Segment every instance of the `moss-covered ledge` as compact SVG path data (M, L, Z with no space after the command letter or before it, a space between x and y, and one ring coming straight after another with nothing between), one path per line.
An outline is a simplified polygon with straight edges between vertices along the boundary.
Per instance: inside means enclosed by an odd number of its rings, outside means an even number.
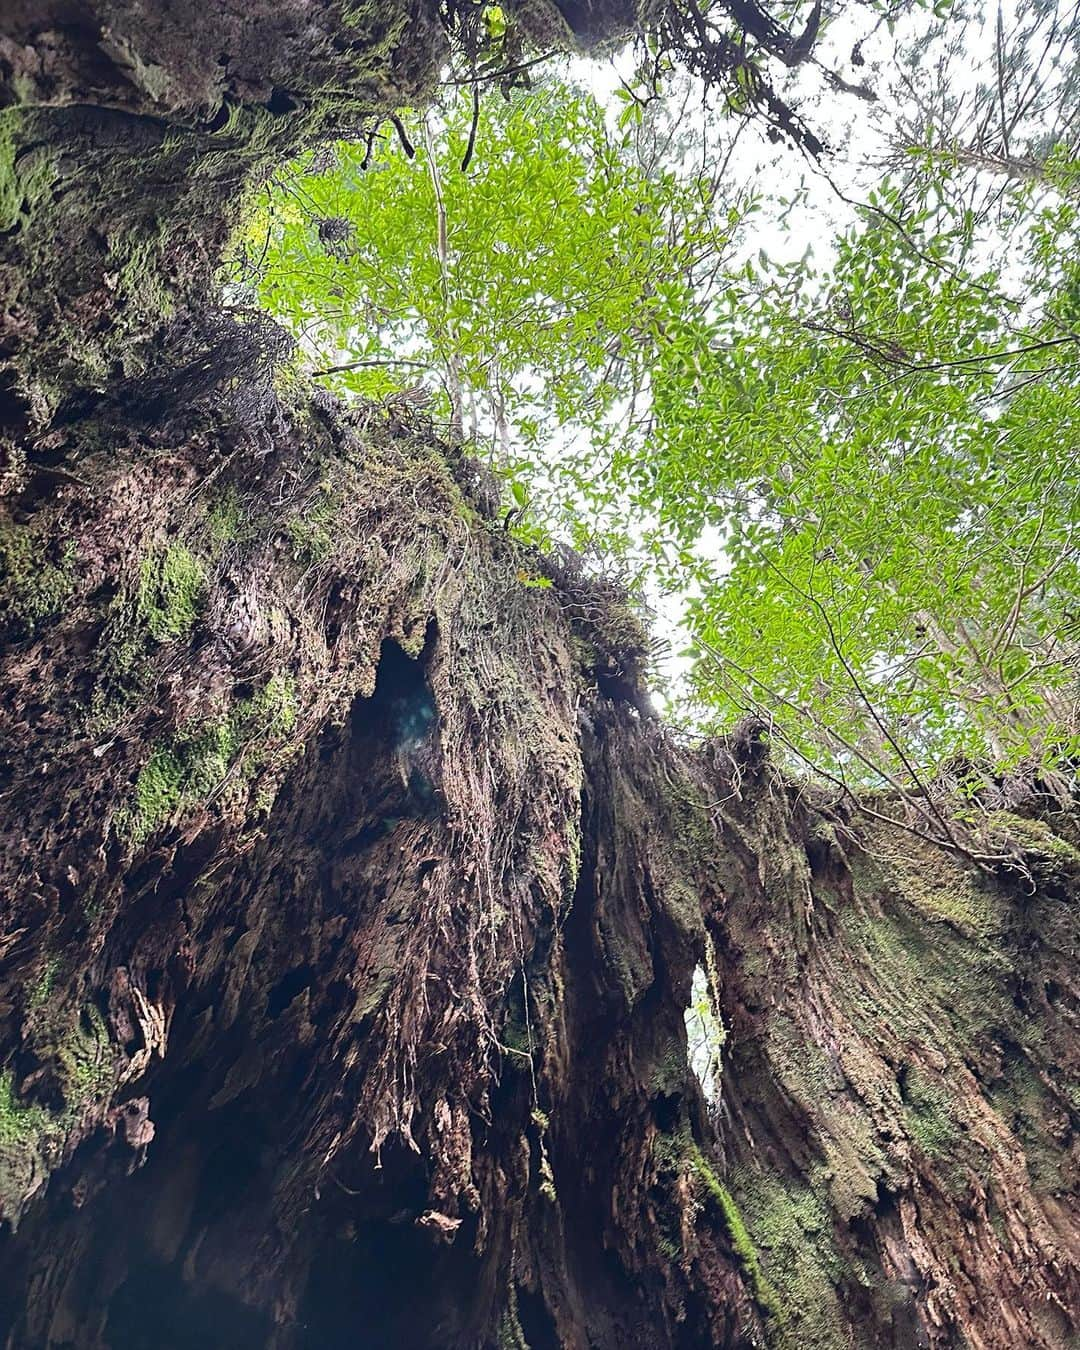
M50 21L48 6L17 5L0 17L0 431L9 464L25 447L19 432L45 426L67 397L105 390L113 381L153 367L160 324L180 308L206 305L217 259L247 192L299 148L356 128L363 119L424 97L448 48L436 6L424 0L339 0L307 9L301 23L291 7L265 1L142 7L119 0L90 0L78 25Z

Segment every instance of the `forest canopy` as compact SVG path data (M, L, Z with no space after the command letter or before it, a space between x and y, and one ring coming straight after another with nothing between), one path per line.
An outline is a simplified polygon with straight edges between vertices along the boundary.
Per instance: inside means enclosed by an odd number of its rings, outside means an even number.
M482 86L451 71L434 105L303 155L257 192L226 269L233 303L265 307L296 335L298 364L338 394L390 400L434 421L506 481L506 527L540 548L567 547L662 611L675 651L657 660L661 689L693 730L720 728L751 714L790 759L844 787L979 793L1015 773L1053 785L1080 751L1080 612L1077 607L1080 260L1076 247L1080 165L1075 15L1040 2L1013 11L877 14L821 44L824 93L805 95L800 125L820 127L824 148L778 130L737 97L639 51L636 61L540 63L515 87ZM755 180L747 153L767 163Z

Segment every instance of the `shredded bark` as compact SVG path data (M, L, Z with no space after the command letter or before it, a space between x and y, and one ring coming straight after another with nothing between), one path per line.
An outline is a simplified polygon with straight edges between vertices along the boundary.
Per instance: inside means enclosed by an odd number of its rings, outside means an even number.
M564 559L539 559L505 533L490 479L407 403L347 407L286 374L287 342L260 317L200 301L237 187L312 132L295 93L353 72L327 108L379 112L431 78L442 30L425 7L380 25L327 5L294 32L292 9L223 10L192 37L176 4L167 20L116 5L108 43L18 6L0 52L43 106L19 117L17 165L44 131L59 169L24 199L4 252L2 431L9 460L0 518L0 1335L8 1347L614 1347L860 1346L1058 1350L1077 1335L1077 947L1080 829L1072 815L997 814L1010 868L983 870L784 780L752 725L705 747L687 747L653 716L647 695L647 637L626 598ZM109 278L107 238L66 256L87 193L103 221L126 210L136 192L161 216L161 242L143 260L176 312L155 313ZM707 1101L688 1058L685 1014L696 969L705 972L725 1038L717 1100ZM242 166L218 155L217 98L283 124ZM105 134L118 115L184 153L159 177ZM194 70L225 34L250 56Z

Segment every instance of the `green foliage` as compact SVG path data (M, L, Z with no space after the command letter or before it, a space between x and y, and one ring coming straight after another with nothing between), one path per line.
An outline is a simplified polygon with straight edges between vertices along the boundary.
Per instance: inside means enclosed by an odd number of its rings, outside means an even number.
M1068 758L1080 743L1069 691L1075 682L1078 500L1074 445L1080 422L1077 340L1066 329L1063 309L1075 287L1076 210L1060 200L1041 205L1018 193L1009 244L1027 268L1020 284L1002 268L973 269L964 263L966 223L922 232L930 208L895 224L903 205L885 184L863 222L840 240L835 265L820 277L803 267L747 266L745 284L731 287L725 308L667 349L654 382L658 435L647 494L684 553L710 533L722 541L721 558L696 569L701 592L689 614L697 642L696 693L723 717L749 709L764 712L794 751L849 781L906 780L949 754L998 762Z
M390 135L309 158L278 177L236 248L236 271L297 334L310 362L338 392L427 408L450 437L485 444L511 491L517 533L533 544L567 541L594 561L601 546L649 574L654 589L685 598L690 715L698 726L723 726L752 711L796 764L809 764L850 788L919 788L935 773L973 793L993 767L1035 774L1080 754L1076 672L1080 657L1080 497L1074 449L1080 422L1080 263L1075 146L1057 142L1020 161L966 152L958 138L906 146L902 174L881 180L819 264L735 256L758 202L723 207L678 125L663 125L656 98L627 85L611 118L591 96L552 80L533 93L482 103L470 168L471 105L466 99L408 125L418 153L408 160ZM316 508L285 525L298 559L315 562L332 547L333 524ZM977 173L1005 174L991 209L972 210L966 188ZM522 586L547 583L522 569Z
M196 622L205 587L205 574L201 563L184 545L174 543L161 550L154 551L143 561L140 571L137 605L140 618L153 638L159 642L176 641L188 635Z
M440 118L410 125L417 157L406 160L393 137L379 141L366 169L364 145L339 144L331 169L318 154L278 178L267 207L253 218L236 251L240 275L255 276L261 302L295 331L311 363L340 391L380 399L408 387L451 433L488 442L500 472L510 479L518 508L525 506L524 479L540 480L544 520L559 517L580 542L583 499L613 526L619 511L606 485L595 480L596 454L610 451L642 411L650 352L667 322L696 304L693 274L726 244L730 226L712 222L709 185L659 168L646 173L628 136L612 133L595 98L555 82L509 101L484 100L476 133L477 153L469 173L460 170L471 128L471 103L461 99ZM540 461L557 432L561 445L558 464Z
M722 1070L721 1055L726 1033L715 1012L708 978L704 969L699 966L694 970L690 1005L684 1015L687 1037L687 1056L691 1067L697 1076L707 1100L713 1102L718 1098Z

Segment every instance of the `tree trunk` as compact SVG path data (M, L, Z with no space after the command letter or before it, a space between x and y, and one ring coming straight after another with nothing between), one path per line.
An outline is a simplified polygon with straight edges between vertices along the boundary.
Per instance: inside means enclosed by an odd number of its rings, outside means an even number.
M0 1337L8 1347L736 1347L1064 1347L1077 1335L1077 946L1080 840L1075 820L1000 819L1016 865L982 871L908 835L857 823L778 772L754 728L693 750L653 719L643 688L645 634L617 591L518 546L502 528L485 474L410 409L344 406L281 373L286 346L268 323L201 302L238 198L278 157L427 87L445 45L431 5L86 4L80 5L19 3L0 28L0 185L7 476L0 540L4 661L0 684ZM707 1103L688 1060L684 1018L696 966L707 970L726 1034L718 1100Z

